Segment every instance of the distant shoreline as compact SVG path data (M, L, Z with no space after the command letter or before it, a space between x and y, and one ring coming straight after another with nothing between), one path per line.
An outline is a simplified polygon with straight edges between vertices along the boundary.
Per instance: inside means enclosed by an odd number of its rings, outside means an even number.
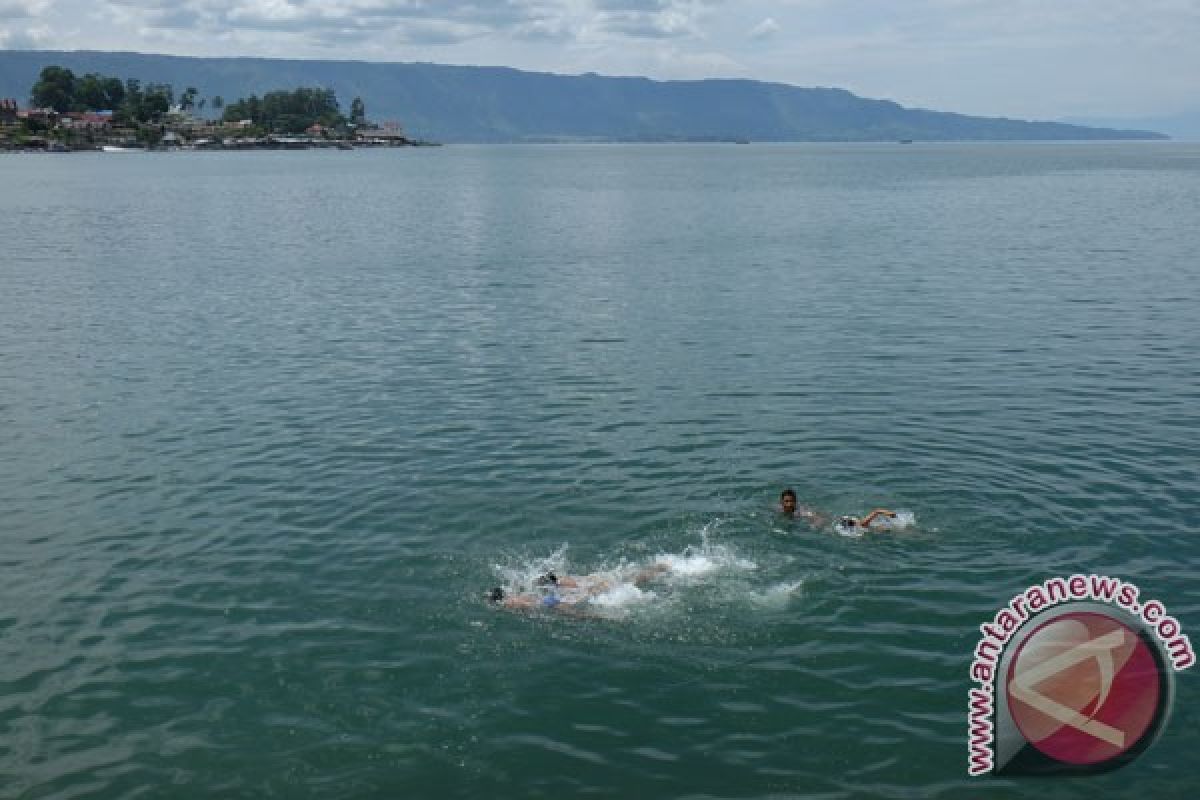
M157 146L149 147L93 144L69 146L55 140L38 147L0 147L0 154L36 154L103 153L118 154L188 152L275 152L284 151L385 149L423 147L441 147L442 143L417 140L392 140L379 142L335 140L306 140L289 137L265 137L261 139L242 139L214 144L192 144L177 146Z
M294 152L312 150L366 150L441 147L570 147L575 146L598 147L647 146L730 146L746 144L775 147L798 146L826 147L832 146L879 147L893 146L898 150L907 150L914 146L970 146L991 145L1011 147L1022 147L1044 145L1094 147L1116 145L1197 145L1200 141L1168 139L1097 140L1093 139L1066 140L1060 139L1032 140L978 140L974 139L903 142L882 140L878 141L838 140L806 141L737 141L729 139L695 140L672 139L668 140L556 140L446 143L423 141L410 141L404 144L374 144L356 143L340 146L335 142L300 145L271 144L218 146L118 147L97 145L45 148L0 148L0 155L57 155L77 153L135 154L140 153L217 152Z

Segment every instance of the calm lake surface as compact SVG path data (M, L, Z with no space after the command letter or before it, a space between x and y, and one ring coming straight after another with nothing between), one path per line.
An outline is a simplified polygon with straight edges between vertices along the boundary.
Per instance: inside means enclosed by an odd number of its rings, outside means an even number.
M1179 673L1171 722L1153 750L1124 770L1083 781L967 779L966 694L979 625L1030 583L1091 570L1135 582L1200 637L1200 144L460 147L380 152L105 154L0 157L0 798L504 798L1027 797L1185 797L1200 781L1200 688L1194 671ZM480 595L494 584L514 588L544 568L618 575L658 561L676 570L639 591L628 587L587 618L491 610ZM911 511L916 524L893 534L851 539L773 513L785 485L818 510L841 515L883 506Z

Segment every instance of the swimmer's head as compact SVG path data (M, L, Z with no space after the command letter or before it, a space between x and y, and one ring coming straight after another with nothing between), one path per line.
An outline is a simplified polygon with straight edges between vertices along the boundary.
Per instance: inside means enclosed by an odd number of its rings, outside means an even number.
M782 512L790 516L796 512L797 504L797 496L793 489L787 488L780 494L780 507Z
M535 581L535 585L540 587L547 586L556 586L558 582L557 576L552 572L548 572L538 577Z
M496 587L485 593L485 597L489 603L495 604L503 601L505 597L504 589L500 587Z
M851 528L857 527L859 525L859 521L856 517L850 516L843 516L839 518L839 524L844 527Z

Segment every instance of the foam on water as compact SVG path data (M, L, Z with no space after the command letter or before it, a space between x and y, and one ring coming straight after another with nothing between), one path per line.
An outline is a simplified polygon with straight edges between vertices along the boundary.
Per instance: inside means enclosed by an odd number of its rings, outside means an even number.
M501 580L506 592L526 592L534 589L537 578L549 572L564 573L568 571L567 551L570 546L564 542L559 548L544 558L529 558L513 563L493 565L493 571Z
M752 606L764 609L775 610L785 609L801 592L804 584L804 580L797 580L778 583L759 591L751 591L746 594L747 599Z
M700 543L695 545L687 545L680 553L661 553L655 557L654 563L668 568L668 578L691 580L701 579L720 571L729 570L757 570L757 563L739 556L731 546L711 541L720 520L714 520L699 529Z
M653 590L645 590L628 583L618 585L607 591L594 596L589 600L589 604L606 608L624 608L653 601L657 596Z
M848 538L861 538L864 534L863 529L856 525L846 524L839 520L832 525L835 533Z
M758 565L754 562L738 556L731 548L721 545L711 545L707 543L697 548L687 547L682 553L676 554L667 553L659 555L654 559L655 563L668 568L667 578L700 579L722 570L756 570Z
M649 558L636 561L620 560L588 570L570 563L567 543L545 557L522 557L508 563L493 565L493 570L508 593L535 593L539 591L536 580L547 572L554 572L560 576L570 575L579 581L584 591L601 583L608 585L586 599L586 607L599 616L621 618L636 610L665 612L686 606L678 601L684 598L706 597L706 602L722 606L783 607L801 585L800 581L787 582L761 589L754 587L753 576L760 567L755 561L742 555L732 545L710 541L715 521L699 529L700 543L687 545L677 552L661 552Z

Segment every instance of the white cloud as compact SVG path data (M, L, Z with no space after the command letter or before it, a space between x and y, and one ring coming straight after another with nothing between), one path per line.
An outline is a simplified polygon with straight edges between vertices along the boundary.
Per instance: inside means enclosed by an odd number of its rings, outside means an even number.
M27 19L39 16L50 5L50 0L0 0L0 20Z
M636 11L613 12L604 14L601 26L604 30L617 34L631 37L666 38L696 35L696 30L690 17L684 13L669 10L652 12Z
M0 49L23 50L28 50L46 48L50 39L50 32L47 28L25 27L14 27L10 28L0 28Z
M749 33L750 38L755 39L766 39L779 32L781 28L779 24L771 17L767 17L752 28Z

